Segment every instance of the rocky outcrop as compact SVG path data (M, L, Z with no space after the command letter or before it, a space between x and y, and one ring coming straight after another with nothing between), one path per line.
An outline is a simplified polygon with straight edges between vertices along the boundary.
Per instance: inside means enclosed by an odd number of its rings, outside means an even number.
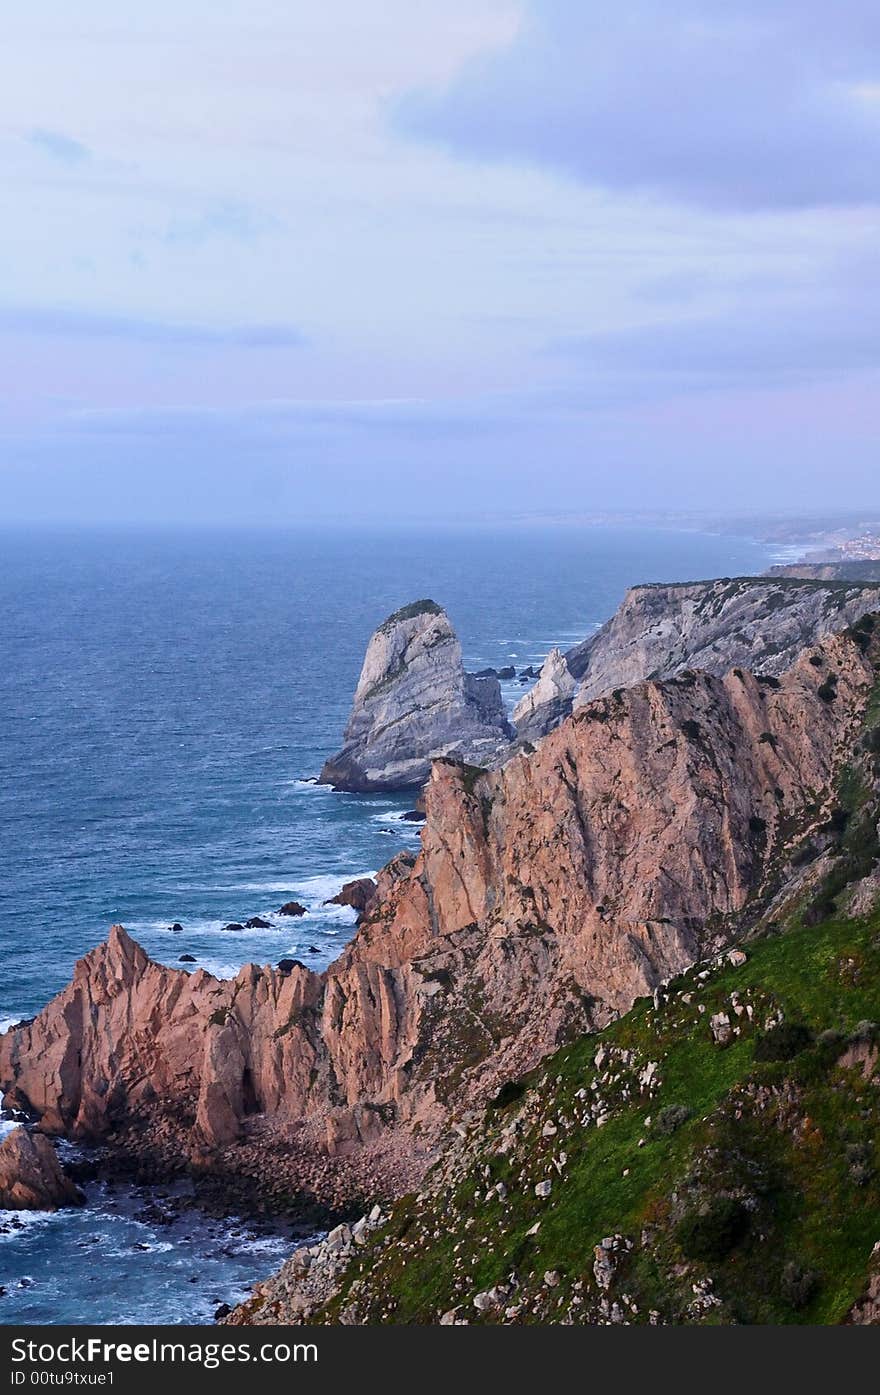
M549 656L538 682L521 700L513 714L519 738L533 742L549 732L572 711L595 698L650 678L667 678L689 667L719 675L738 665L773 675L783 673L801 649L831 632L837 632L880 605L880 564L865 564L876 572L857 570L864 565L853 563L852 577L844 566L775 568L766 577L725 579L689 584L645 585L632 588L612 618L589 638L562 656L556 650Z
M76 1185L63 1171L53 1146L45 1136L18 1126L0 1144L0 1210L32 1210L53 1211L61 1207L82 1204L83 1197Z
M519 739L533 742L541 738L558 725L571 713L573 700L577 684L564 655L557 647L548 654L537 681L514 708L513 720Z
M510 734L497 677L470 675L464 671L460 644L443 608L426 599L407 606L391 615L375 632L368 645L341 751L324 764L320 781L349 791L391 790L419 786L427 779L433 757L452 754L465 761L483 763L507 743Z
M375 881L370 877L363 877L345 883L337 894L327 900L325 904L351 907L357 912L358 916L362 916L372 907L376 900L377 888Z
M840 631L865 614L880 608L880 586L788 579L771 580L766 578L732 578L691 584L637 586L629 591L615 615L593 636L567 653L567 664L578 681L575 709L596 697L650 678L664 678L688 668L719 675L738 665L759 673L779 675L789 667L798 652L827 634Z
M420 856L400 854L378 875L376 901L341 957L320 976L293 960L283 971L247 965L230 982L154 964L121 928L77 965L72 983L35 1019L0 1037L0 1086L11 1104L36 1111L45 1129L92 1138L137 1118L171 1117L201 1148L230 1145L257 1120L274 1128L304 1128L315 1147L344 1158L393 1138L412 1175L449 1118L536 1062L561 1039L603 1025L669 977L742 931L745 913L773 886L790 840L828 816L834 780L854 749L875 678L875 641L864 631L831 637L806 652L782 677L761 679L744 670L643 683L587 705L546 737L534 756L518 755L499 770L483 772L445 758L432 767Z

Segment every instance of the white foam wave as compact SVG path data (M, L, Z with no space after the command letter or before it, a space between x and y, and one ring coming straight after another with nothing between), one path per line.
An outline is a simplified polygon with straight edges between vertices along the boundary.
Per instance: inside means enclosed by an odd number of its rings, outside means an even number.
M16 1211L0 1209L0 1244L21 1239L26 1231L37 1228L62 1216L63 1212L35 1211Z
M423 821L417 821L406 818L406 811L394 810L389 812L379 813L371 815L371 821L382 824L391 823L402 826L404 830L420 831Z

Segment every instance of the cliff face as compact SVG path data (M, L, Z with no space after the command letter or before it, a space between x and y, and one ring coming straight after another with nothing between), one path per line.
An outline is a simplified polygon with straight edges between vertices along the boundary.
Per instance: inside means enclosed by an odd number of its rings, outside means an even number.
M316 1146L340 1153L395 1133L402 1148L428 1149L452 1111L479 1101L570 1035L601 1026L664 980L736 933L738 914L771 884L787 841L803 825L821 819L837 774L855 742L876 675L866 634L829 636L778 679L761 681L745 670L647 683L588 705L547 737L536 753L489 772L443 760L434 764L427 789L422 851L416 860L402 853L379 875L376 902L341 958L320 977L297 963L289 973L247 965L231 982L154 965L120 928L78 965L72 983L36 1019L0 1037L0 1086L12 1102L32 1107L49 1130L95 1137L129 1119L169 1116L210 1147L231 1143L253 1119L306 1127Z
M840 631L880 605L880 586L789 579L737 578L691 584L638 586L630 590L615 615L591 638L567 653L568 666L579 682L575 709L598 696L651 677L664 678L689 667L720 675L735 666L749 667L753 672L777 675L785 671L799 651L829 633Z
M823 1324L880 1322L880 1178L876 1114L880 1084L880 917L787 929L695 967L596 1036L582 1038L549 1057L484 1111L465 1118L420 1186L382 1215L377 1206L352 1228L340 1227L325 1243L297 1252L229 1317L232 1325L285 1323L404 1324Z
M510 736L497 679L465 674L460 645L445 612L432 601L418 601L393 614L376 630L368 645L341 751L326 763L319 779L344 790L361 791L407 788L425 783L433 756L454 754L465 760L488 759Z
M832 562L780 564L769 568L767 575L773 577L791 578L815 580L880 584L880 560L852 559Z

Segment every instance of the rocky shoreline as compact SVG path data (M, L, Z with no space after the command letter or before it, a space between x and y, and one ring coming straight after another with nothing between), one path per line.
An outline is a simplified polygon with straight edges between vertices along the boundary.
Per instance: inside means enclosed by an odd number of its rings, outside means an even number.
M375 878L348 885L343 894L359 913L358 931L338 959L321 975L292 959L275 968L246 965L228 981L157 964L119 926L77 965L72 983L35 1018L0 1036L0 1089L46 1131L99 1146L85 1165L97 1176L154 1185L186 1177L208 1214L250 1214L338 1232L349 1257L358 1242L351 1225L415 1188L460 1125L561 1045L606 1027L677 975L780 916L791 899L809 894L833 865L835 838L848 824L836 805L838 778L857 756L880 665L880 634L865 608L874 592L800 582L774 583L779 600L768 608L768 582L683 587L663 610L679 640L665 676L641 679L574 706L547 734L493 769L444 755L430 764L420 854L398 854ZM728 609L744 624L778 626L768 670L693 671L688 660L710 646ZM620 647L621 663L652 664L659 645L655 589L639 644ZM335 1241L299 1267L337 1265ZM635 623L632 604L617 626Z

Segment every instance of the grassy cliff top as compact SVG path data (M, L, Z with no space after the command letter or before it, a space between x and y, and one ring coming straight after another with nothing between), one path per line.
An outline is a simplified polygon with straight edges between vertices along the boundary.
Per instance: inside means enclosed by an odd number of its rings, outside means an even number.
M387 617L379 627L379 632L387 631L397 624L424 614L433 615L440 615L444 613L443 608L431 599L421 599L412 602L396 611Z
M749 944L747 962L733 964L727 956L694 968L600 1034L583 1038L546 1059L532 1075L510 1084L427 1181L423 1192L398 1202L388 1223L351 1264L342 1290L320 1317L334 1322L348 1305L366 1322L437 1322L444 1311L474 1321L577 1322L837 1323L864 1289L872 1248L880 1238L880 1080L876 1064L880 1014L880 915L862 920L833 920ZM535 1194L549 1181L549 1196Z

